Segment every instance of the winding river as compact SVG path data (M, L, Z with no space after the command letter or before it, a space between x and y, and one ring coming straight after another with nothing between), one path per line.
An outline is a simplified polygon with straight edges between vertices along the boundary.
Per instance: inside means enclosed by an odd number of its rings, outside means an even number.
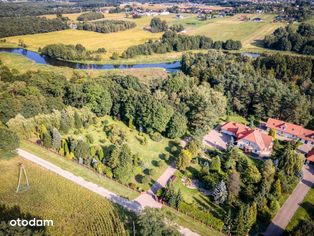
M164 69L168 72L176 72L181 70L181 62L177 61L168 63L158 63L134 64L133 65L123 64L118 65L112 64L90 64L75 62L71 62L63 61L51 58L29 50L21 48L0 48L0 52L6 52L18 54L22 55L34 61L39 64L69 67L75 69L80 69L87 70L85 69L103 70L118 69L141 68L160 68ZM254 53L242 53L242 55L248 56L254 58L260 57L260 54Z
M137 64L132 65L128 65L120 64L122 65L104 64L88 64L84 63L70 62L62 61L54 59L48 57L35 52L20 48L0 48L0 52L6 52L18 54L22 55L34 61L39 64L49 65L56 66L62 66L69 67L75 69L84 69L82 70L90 69L101 70L118 69L141 68L162 68L169 72L175 72L180 70L181 66L181 62L177 61L169 63Z

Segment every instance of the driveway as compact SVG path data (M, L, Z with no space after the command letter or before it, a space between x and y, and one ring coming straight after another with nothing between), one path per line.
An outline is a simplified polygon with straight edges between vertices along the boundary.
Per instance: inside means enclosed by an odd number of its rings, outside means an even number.
M158 189L159 189L166 186L168 181L171 177L175 173L177 169L172 166L174 165L170 165L166 170L158 179L153 185L150 190L146 191L148 192L143 193L138 197L133 201L135 201L139 203L142 207L147 207L145 206L160 208L162 207L162 204L157 201L156 200L155 195Z
M219 132L217 127L216 129L211 130L207 135L203 137L203 144L209 146L216 148L223 151L227 149L227 145L231 140L230 136L227 135Z
M314 167L304 166L303 168L304 178L297 186L273 219L271 223L265 231L264 236L278 236L282 234L297 210L299 206L303 201L304 198L310 189L314 184Z

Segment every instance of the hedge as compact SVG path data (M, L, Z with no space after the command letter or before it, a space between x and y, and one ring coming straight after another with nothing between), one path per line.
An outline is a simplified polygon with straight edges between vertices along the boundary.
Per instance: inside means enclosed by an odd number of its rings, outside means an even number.
M193 206L182 201L179 203L178 210L194 218L211 227L217 230L222 231L224 224L221 220L213 216L211 213L205 212L194 207Z

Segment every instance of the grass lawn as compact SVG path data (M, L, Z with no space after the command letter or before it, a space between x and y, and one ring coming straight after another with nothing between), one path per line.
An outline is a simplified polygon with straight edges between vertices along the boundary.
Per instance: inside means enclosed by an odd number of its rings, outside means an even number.
M286 229L287 231L291 231L294 227L298 225L298 223L302 220L309 221L313 221L314 219L314 188L312 187L304 199L302 203L289 223Z
M150 139L149 135L143 134L147 140L147 144L141 144L139 134L137 130L133 130L127 127L123 122L113 120L110 116L106 116L98 119L98 124L89 126L87 129L80 130L79 134L75 134L75 130L73 130L67 135L71 136L77 140L82 139L86 140L86 135L90 135L94 138L94 145L109 146L113 144L106 138L106 134L103 130L104 126L101 121L107 120L109 125L112 124L116 125L121 131L125 133L128 146L129 146L133 154L139 154L144 164L143 165L145 169L153 169L156 171L152 176L152 180L156 181L161 174L166 170L167 166L164 160L160 159L160 154L168 152L165 150L169 145L169 139L163 138L160 142L156 142ZM149 190L149 185L145 185L136 180L143 178L144 174L140 169L135 171L135 176L138 175L136 178L131 181L140 187L146 190ZM156 162L161 160L162 166L156 168Z
M91 170L72 161L70 161L52 152L50 152L43 148L35 144L25 141L21 140L21 148L34 154L45 160L46 160L78 176L80 176L86 180L92 182L109 190L123 197L131 199L135 199L139 194L139 193L128 188L110 179L104 177Z
M169 207L165 207L164 205L164 209L174 215L174 222L183 227L187 227L188 228L194 232L197 233L202 236L223 236L224 234L211 228L207 227L207 226L196 221L192 218L188 216Z
M107 52L102 57L101 63L125 63L129 64L143 62L148 62L173 61L179 59L182 53L175 52L164 54L159 54L147 56L140 56L130 59L111 60L110 58L113 52L117 52L121 54L129 46L141 44L149 40L156 40L160 38L163 33L150 33L142 28L148 26L152 17L148 15L138 19L126 18L122 12L117 14L105 14L105 19L126 20L135 22L138 25L134 28L129 30L105 34L88 31L76 30L70 29L61 31L39 34L8 37L6 45L17 45L20 39L24 41L30 50L37 51L39 47L54 43L75 44L79 43L91 50L95 50L102 47L106 48ZM242 51L260 51L264 52L265 50L257 45L259 41L279 27L285 25L282 23L272 23L274 15L267 14L259 15L246 14L249 18L259 17L263 19L263 22L243 21L240 20L240 16L245 14L239 14L232 17L218 18L211 19L206 21L202 21L197 18L196 14L183 14L183 19L177 19L173 13L165 16L159 16L162 20L166 20L169 25L178 24L183 24L190 35L204 35L212 38L215 40L224 40L228 39L241 40L243 45ZM75 21L79 14L66 14L64 15ZM57 17L54 15L45 15L49 18Z
M2 159L0 156L0 203L5 205L5 210L0 208L0 218L4 217L10 220L20 218L27 219L26 214L30 214L30 218L53 219L54 225L46 228L46 235L127 235L123 220L127 213L117 206L103 198L53 173L19 157L15 157L10 159ZM17 182L18 178L18 165L21 161L25 165L31 188L27 191L16 193Z
M175 189L180 189L182 194L183 198L184 201L195 206L196 206L201 209L205 209L206 211L210 211L212 214L218 218L222 218L224 214L224 210L216 204L212 203L210 199L203 193L197 189L192 189L185 186L182 181L182 177L185 176L179 171L178 171L174 174L178 177L177 178L174 184ZM200 170L200 166L198 164L194 164L186 171L188 171L190 175L192 172Z
M59 74L64 76L69 79L75 75L79 75L81 77L88 76L92 77L103 76L120 75L124 76L127 75L131 75L139 78L140 82L147 84L157 79L164 79L168 76L166 71L160 68L131 69L123 69L101 70L87 70L73 69L66 67L61 67L39 64L37 64L33 61L21 55L2 52L0 52L0 61L5 65L12 69L16 69L22 73L29 71L51 71Z
M238 122L243 124L247 124L245 125L249 124L249 122L245 117L238 115L234 114L236 115L228 115L222 118L221 120L225 122Z

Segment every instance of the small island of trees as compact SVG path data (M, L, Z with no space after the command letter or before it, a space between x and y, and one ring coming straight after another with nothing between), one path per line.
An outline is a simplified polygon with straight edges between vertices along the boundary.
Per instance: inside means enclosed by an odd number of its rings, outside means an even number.
M77 20L80 21L90 21L104 18L104 15L102 13L98 12L86 12L88 13L83 13L77 17Z

